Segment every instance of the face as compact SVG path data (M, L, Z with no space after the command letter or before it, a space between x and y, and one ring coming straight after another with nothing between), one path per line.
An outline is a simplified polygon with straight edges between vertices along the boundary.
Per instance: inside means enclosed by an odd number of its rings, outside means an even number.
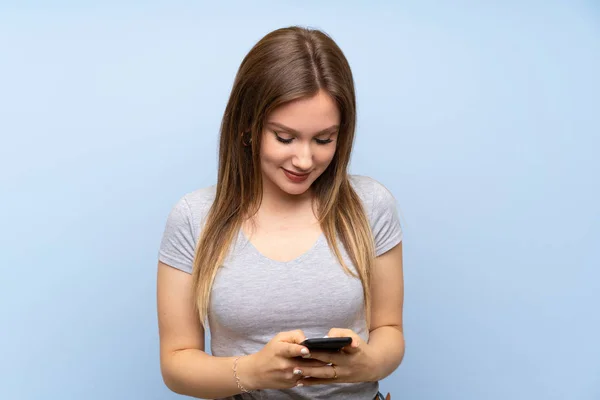
M300 195L306 193L313 183L327 168L331 162L335 153L340 122L340 113L335 101L326 93L321 91L313 97L299 99L283 105L274 110L267 118L264 128L260 152L262 173L265 190L275 190L291 195Z

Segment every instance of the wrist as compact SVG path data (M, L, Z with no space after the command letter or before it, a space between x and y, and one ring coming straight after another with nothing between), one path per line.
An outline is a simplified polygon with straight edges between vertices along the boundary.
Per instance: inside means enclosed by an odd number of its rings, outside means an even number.
M371 362L367 372L367 376L365 381L371 382L375 382L379 381L384 378L383 367L384 362L383 358L376 348L371 346L370 358Z
M382 326L371 331L369 337L369 349L372 350L371 364L373 367L373 373L376 380L382 380L391 374L400 364L404 356L405 345L404 336L402 330L399 326Z
M253 355L246 355L239 358L237 362L236 375L236 382L240 390L245 389L246 391L250 391L257 390L259 387L257 380L257 376L255 376L254 371L256 370L254 367L254 359Z

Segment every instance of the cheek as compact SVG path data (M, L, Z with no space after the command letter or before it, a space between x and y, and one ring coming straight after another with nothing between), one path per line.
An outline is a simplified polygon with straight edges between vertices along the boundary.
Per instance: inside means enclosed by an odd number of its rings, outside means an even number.
M261 144L260 155L262 161L264 162L268 162L273 159L273 158L276 154L275 150L269 140L264 140L267 138L263 138L263 140Z
M261 158L261 162L263 165L280 164L285 160L287 156L285 150L281 148L281 146L271 140L267 140L262 141L261 148L260 156Z
M335 146L328 146L325 148L321 149L315 154L318 161L317 162L324 165L328 165L332 160L335 154L336 149Z

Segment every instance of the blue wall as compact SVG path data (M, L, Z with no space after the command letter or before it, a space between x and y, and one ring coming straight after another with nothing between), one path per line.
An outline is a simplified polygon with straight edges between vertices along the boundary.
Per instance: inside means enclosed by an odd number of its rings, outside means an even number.
M600 8L596 2L402 2L333 2L211 3L174 1L30 2L0 6L0 239L2 259L0 285L0 399L174 399L160 378L155 300L156 253L168 211L182 194L215 181L217 136L220 119L239 62L252 45L270 30L293 23L319 27L329 32L345 51L356 75L359 111L358 135L351 172L370 175L387 185L398 199L405 233L406 324L407 350L404 364L381 384L397 398L423 400L600 399L600 211L600 138Z

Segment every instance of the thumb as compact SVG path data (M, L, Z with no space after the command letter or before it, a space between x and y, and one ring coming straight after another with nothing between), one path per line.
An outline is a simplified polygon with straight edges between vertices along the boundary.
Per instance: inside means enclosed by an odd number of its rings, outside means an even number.
M353 331L349 329L332 328L327 335L329 337L350 337L352 340L351 344L343 348L343 351L351 354L359 352L361 350L360 347L361 342L363 342L359 335Z
M306 338L304 334L301 330L294 330L296 331L282 332L279 336L279 341L287 344L280 348L280 354L286 357L291 357L308 356L310 353L309 349L304 346L300 345Z
M298 344L302 343L306 338L302 330L295 330L293 331L283 332L280 334L279 341Z

